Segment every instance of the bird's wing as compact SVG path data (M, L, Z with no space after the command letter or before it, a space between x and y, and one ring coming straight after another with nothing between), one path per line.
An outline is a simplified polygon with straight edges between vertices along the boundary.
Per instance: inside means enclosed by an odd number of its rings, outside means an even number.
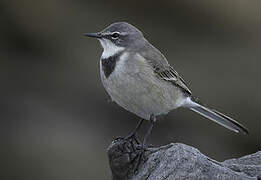
M141 54L143 56L153 69L156 76L157 77L161 79L169 82L176 86L180 87L182 90L184 92L189 95L191 95L192 94L190 90L187 86L185 82L181 77L174 69L172 66L170 66L168 62L162 53L151 45L145 47Z
M187 86L185 82L181 77L174 69L174 68L170 66L166 68L161 70L162 71L156 71L154 68L154 71L158 77L166 81L173 83L175 85L180 87L183 91L189 95L191 95L192 94L190 90Z

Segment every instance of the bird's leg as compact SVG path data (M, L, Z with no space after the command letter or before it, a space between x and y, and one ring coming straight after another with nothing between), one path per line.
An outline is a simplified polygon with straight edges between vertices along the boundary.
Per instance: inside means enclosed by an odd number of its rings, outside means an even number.
M137 137L137 132L140 128L144 120L145 119L141 119L138 123L134 130L128 135L123 139L134 139L135 140L137 144L141 144L140 143Z
M147 147L148 147L147 142L148 138L150 135L153 127L156 120L156 117L153 115L151 115L150 118L150 124L148 129L143 140L143 142L140 148L140 150L136 157L135 156L135 160L137 157L137 162L135 167L134 169L135 173L138 169L138 168L142 161L143 156Z
M156 117L152 114L150 117L150 124L148 129L143 140L143 141L142 145L145 150L148 146L147 143L148 138L150 135L153 127L156 120Z

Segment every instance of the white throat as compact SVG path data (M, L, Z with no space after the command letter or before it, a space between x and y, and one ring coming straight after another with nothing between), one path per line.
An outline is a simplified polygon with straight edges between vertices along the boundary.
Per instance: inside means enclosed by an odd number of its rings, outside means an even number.
M107 58L112 56L124 50L126 48L122 47L117 46L110 41L111 40L105 39L99 39L100 42L103 48L102 58Z

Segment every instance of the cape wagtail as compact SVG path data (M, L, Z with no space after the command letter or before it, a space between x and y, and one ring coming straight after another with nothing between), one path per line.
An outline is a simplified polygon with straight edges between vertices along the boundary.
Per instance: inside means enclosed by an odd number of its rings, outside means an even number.
M144 138L142 146L145 147L147 139L150 133L158 115L165 114L174 109L181 107L189 109L235 132L239 133L248 134L248 130L233 119L213 109L211 109L205 106L192 96L192 94L185 82L170 64L161 52L146 40L141 31L129 23L123 22L118 22L112 24L101 31L97 33L89 33L83 34L89 37L97 38L100 42L103 48L103 52L100 61L100 74L103 85L113 101L125 109L135 114L141 118L139 123L130 136L136 135L136 133L144 119L150 121L150 125Z

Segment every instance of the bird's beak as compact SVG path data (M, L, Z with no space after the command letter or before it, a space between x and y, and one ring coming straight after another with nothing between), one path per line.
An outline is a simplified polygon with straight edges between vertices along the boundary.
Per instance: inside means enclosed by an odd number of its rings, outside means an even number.
M101 38L102 37L100 33L84 33L84 36L96 38Z

